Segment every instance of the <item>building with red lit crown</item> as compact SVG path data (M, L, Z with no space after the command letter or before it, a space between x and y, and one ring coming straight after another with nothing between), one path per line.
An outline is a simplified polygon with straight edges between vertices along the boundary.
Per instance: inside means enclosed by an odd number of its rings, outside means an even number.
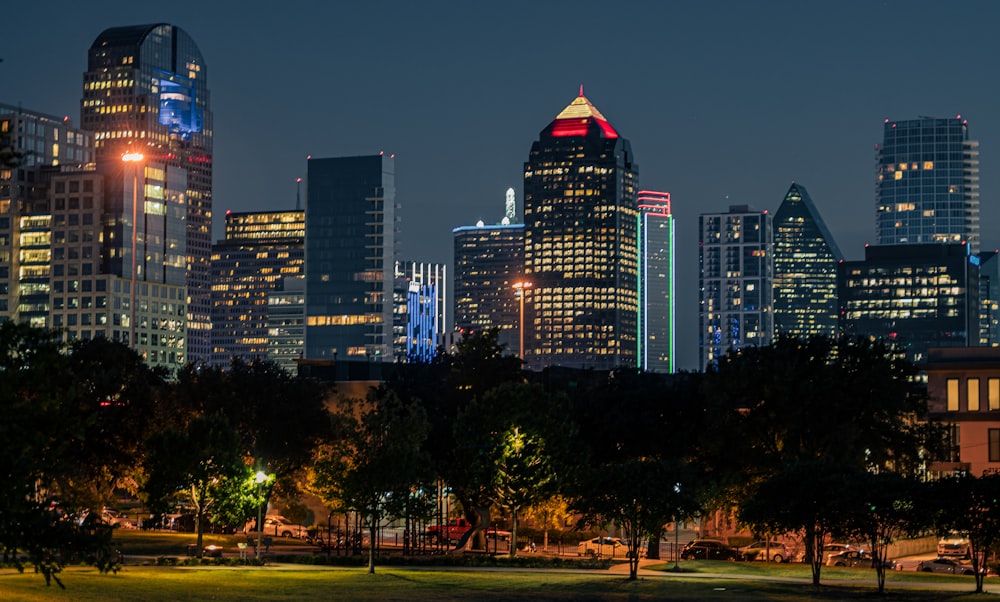
M637 169L630 145L587 98L581 93L541 132L524 165L525 279L532 284L527 290L524 361L531 370L552 366L605 370L638 364L638 316Z

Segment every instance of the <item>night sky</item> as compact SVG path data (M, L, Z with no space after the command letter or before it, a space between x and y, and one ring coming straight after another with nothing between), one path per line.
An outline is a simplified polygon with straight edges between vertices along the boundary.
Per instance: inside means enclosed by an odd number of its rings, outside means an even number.
M874 241L874 147L881 139L883 119L963 116L981 147L981 225L984 250L1000 245L998 195L1000 3L990 2L607 2L256 2L123 2L58 0L46 2L9 2L0 13L0 102L78 120L82 83L90 44L107 27L162 22L178 25L193 37L206 60L215 122L214 239L221 238L224 211L289 209L295 206L295 178L305 175L307 157L395 153L402 258L452 263L452 228L502 218L505 189L514 187L521 214L522 166L537 135L585 86L585 94L631 144L639 167L639 187L670 192L677 221L678 364L681 369L697 368L697 216L741 203L775 212L792 181L805 185L847 259L862 259L864 243Z

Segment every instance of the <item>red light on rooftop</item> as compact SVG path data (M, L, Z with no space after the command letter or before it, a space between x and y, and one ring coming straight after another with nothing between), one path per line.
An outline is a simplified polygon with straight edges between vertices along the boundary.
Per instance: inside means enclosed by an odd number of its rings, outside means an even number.
M889 119L887 117L884 121L884 123L889 123Z
M232 212L231 210L227 210L226 212L226 216L230 216Z
M296 178L296 183L300 183L302 182L302 178L301 177L297 177L299 178Z

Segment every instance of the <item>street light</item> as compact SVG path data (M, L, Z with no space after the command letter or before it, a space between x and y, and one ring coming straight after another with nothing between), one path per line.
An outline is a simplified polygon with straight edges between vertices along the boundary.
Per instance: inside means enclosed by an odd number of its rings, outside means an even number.
M525 290L533 287L533 283L529 281L517 281L511 286L516 290L519 298L519 353L523 361L526 356L524 344L524 304Z
M268 476L262 471L258 471L255 476L255 481L258 487L258 494L261 498L258 507L258 516L257 527L258 531L257 535L256 558L258 561L260 558L260 553L262 542L263 518L263 507L264 503L263 496L263 484L268 480Z
M675 547L674 551L675 559L675 564L673 569L676 573L680 570L679 563L680 550L679 549L679 517L675 514L674 524L675 538ZM681 485L679 482L674 484L673 490L677 496L676 502L679 506L680 502Z
M136 321L137 250L137 225L138 183L138 172L140 165L144 160L144 154L137 152L128 152L122 155L122 162L132 165L133 177L133 187L131 237L131 272L130 276L131 288L130 317L130 346L133 350L137 350L137 345L135 325Z

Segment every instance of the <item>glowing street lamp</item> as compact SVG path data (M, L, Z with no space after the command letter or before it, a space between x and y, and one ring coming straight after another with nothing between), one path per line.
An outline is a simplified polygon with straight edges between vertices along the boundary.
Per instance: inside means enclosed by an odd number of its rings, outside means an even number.
M137 215L138 193L138 172L144 159L144 154L137 152L128 152L122 155L123 163L132 164L133 178L133 187L131 237L131 261L132 261L130 278L131 286L130 319L130 346L134 351L137 347L137 343L135 327L136 321L137 250Z
M533 287L533 283L529 281L519 281L511 284L519 298L519 351L522 361L526 356L524 338L524 302L526 290Z

